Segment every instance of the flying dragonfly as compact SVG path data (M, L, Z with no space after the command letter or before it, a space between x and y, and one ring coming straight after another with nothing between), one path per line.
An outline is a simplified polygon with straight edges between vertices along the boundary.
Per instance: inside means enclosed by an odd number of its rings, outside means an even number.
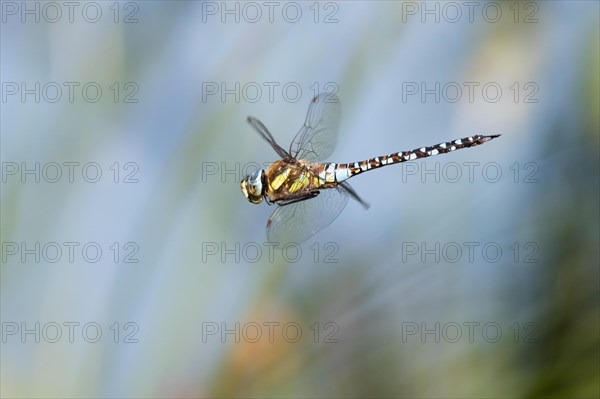
M253 204L259 204L264 200L270 205L276 203L277 207L267 222L267 237L270 242L303 242L334 221L346 206L349 197L353 198L366 208L370 207L348 183L348 179L364 172L386 166L451 152L455 150L477 146L500 136L500 135L477 135L407 151L398 152L352 163L342 163L324 162L332 153L336 143L340 114L340 101L334 94L322 93L312 99L304 124L294 138L288 150L280 146L263 123L250 115L246 120L271 146L281 159L274 162L266 170L260 169L245 177L240 183L243 195Z

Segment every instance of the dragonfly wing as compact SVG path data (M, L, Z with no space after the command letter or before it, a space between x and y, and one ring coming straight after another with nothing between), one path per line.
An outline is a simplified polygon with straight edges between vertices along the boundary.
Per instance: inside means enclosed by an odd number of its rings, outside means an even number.
M267 237L270 242L277 242L281 244L292 242L300 244L334 221L344 208L348 201L348 193L338 187L334 188L320 190L319 195L313 198L283 206L279 206L272 214L267 224Z
M290 159L291 157L289 153L284 149L280 146L276 142L272 135L263 123L258 119L251 116L247 116L247 121L271 146L279 156L283 159Z
M289 153L296 159L304 159L311 162L323 161L331 155L336 144L341 112L340 101L335 94L327 93L322 93L312 99L307 114L306 119L304 124L291 143Z

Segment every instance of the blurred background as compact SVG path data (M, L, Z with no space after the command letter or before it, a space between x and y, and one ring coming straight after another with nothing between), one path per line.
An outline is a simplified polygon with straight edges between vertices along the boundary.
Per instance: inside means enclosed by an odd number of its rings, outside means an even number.
M2 2L1 38L1 245L1 395L14 397L599 397L599 3L584 1L520 2L123 2ZM278 157L245 121L248 114L260 118L286 149L303 122L311 97L322 91L335 92L343 104L339 140L331 161L350 162L476 134L503 134L499 139L476 148L367 173L352 180L353 187L372 207L367 211L352 200L334 223L301 245L273 246L266 242L265 224L274 207L252 205L240 194L239 180Z

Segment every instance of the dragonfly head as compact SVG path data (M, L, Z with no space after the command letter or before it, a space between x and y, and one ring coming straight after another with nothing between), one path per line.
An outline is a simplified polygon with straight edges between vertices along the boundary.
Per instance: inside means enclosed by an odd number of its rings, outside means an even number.
M242 192L245 197L253 204L260 204L263 200L265 194L266 184L262 184L266 181L266 176L264 170L260 169L250 175L246 176L240 183Z

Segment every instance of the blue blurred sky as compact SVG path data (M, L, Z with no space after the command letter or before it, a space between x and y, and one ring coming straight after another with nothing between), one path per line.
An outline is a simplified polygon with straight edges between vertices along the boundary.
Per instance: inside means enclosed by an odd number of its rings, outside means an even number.
M598 290L599 4L586 1L518 2L165 2L1 2L1 103L2 211L1 316L2 323L1 386L2 397L222 397L275 396L510 397L558 393L573 397L598 395L597 363L588 359L598 353ZM413 163L386 168L354 178L351 184L372 207L367 211L352 201L332 225L301 246L269 250L264 227L273 207L252 205L242 197L238 182L257 165L277 160L276 154L246 123L247 114L260 118L285 148L302 124L311 98L319 91L335 91L343 104L339 141L331 161L350 162L476 134L502 134L501 138L483 146ZM280 331L269 340L269 322L301 327L301 340L291 344ZM582 352L577 379L568 375ZM254 324L262 338L251 343ZM76 323L72 341L67 323Z

